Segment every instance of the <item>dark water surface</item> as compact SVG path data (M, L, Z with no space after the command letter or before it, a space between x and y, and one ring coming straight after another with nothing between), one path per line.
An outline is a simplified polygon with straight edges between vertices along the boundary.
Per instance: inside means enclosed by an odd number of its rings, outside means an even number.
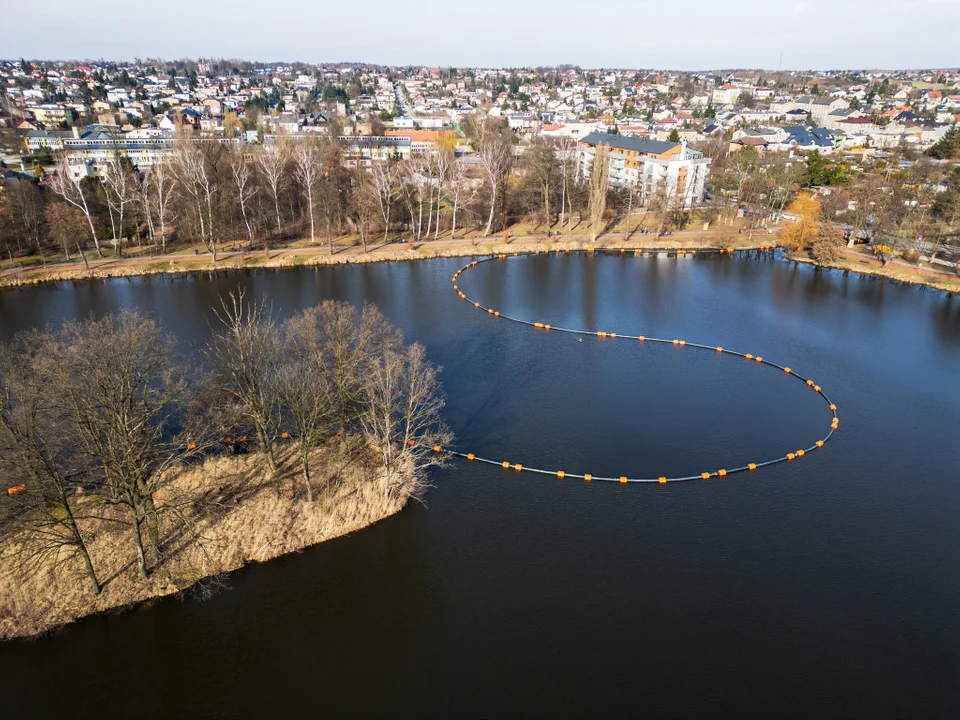
M760 355L816 379L839 406L841 430L822 452L751 474L680 485L621 486L535 476L460 462L434 474L425 502L349 537L233 574L230 589L208 601L169 599L127 612L96 617L37 641L0 644L0 717L358 716L393 717L811 716L842 717L957 717L960 703L960 303L939 293L793 266L765 254L754 257L637 258L566 256L483 264L461 279L468 294L507 313L557 325L684 339ZM455 299L449 280L463 259L59 284L0 292L0 340L22 329L132 306L151 313L179 335L190 353L209 335L210 303L238 283L285 315L326 298L375 303L444 369L448 418L462 450L532 466L629 477L690 474L771 458L807 445L827 432L830 416L813 391L769 368L699 350L543 333L496 320Z

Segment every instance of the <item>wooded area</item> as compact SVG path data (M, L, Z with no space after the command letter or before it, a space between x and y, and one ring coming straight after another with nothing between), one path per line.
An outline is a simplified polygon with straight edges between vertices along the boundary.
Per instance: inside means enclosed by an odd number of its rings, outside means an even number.
M348 494L396 509L424 488L427 468L444 460L433 448L453 440L439 416L444 403L435 368L419 345L408 345L376 308L329 301L296 314L281 325L264 303L249 302L239 291L222 300L219 328L204 350L202 364L179 355L176 339L147 317L129 310L101 319L67 323L56 332L29 331L0 349L0 472L8 488L0 500L0 583L10 589L36 573L61 570L96 597L116 576L106 577L103 566L116 567L116 557L99 557L93 546L126 556L125 566L144 583L190 545L215 555L232 552L230 547L207 548L212 527L267 494L283 502L293 518L319 500L334 515L347 478L358 485ZM209 462L224 472L233 460L244 469L244 481L230 481L230 493L203 481ZM9 633L18 620L0 606L0 619Z

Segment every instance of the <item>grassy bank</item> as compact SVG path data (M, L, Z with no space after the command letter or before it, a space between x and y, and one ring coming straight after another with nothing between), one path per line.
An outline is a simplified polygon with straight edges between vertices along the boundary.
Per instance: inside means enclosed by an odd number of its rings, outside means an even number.
M848 251L834 261L822 266L830 269L856 273L857 275L880 277L898 282L924 286L947 293L960 294L960 276L937 270L924 266L918 268L908 267L891 262L883 266L876 257L858 251ZM813 260L805 256L791 256L792 260L806 264L814 264Z
M88 538L97 573L105 586L98 597L91 594L76 560L53 556L27 568L22 561L32 549L17 538L5 538L0 550L0 639L34 636L95 613L118 609L192 588L202 595L223 584L225 574L250 562L261 562L358 530L401 510L409 496L384 496L378 461L365 447L351 453L348 461L331 452L321 451L312 462L320 490L311 504L293 489L293 473L279 483L267 477L261 455L218 456L198 465L175 469L163 493L191 500L180 503L179 517L166 516L162 525L163 562L146 581L139 578L128 540L129 526L111 522L80 520L81 529ZM96 502L91 496L79 500L80 516L85 503Z
M424 244L414 247L404 244L372 246L368 253L355 246L337 249L332 255L324 248L296 246L264 252L242 254L224 251L213 264L209 255L191 256L171 256L165 259L151 258L130 258L91 262L90 269L78 264L4 271L0 276L0 286L22 286L48 282L247 269L335 265L358 263L417 260L440 257L457 257L561 248L582 249L593 245L589 237L575 236L552 238L529 236L511 238L501 235L485 238L462 239ZM682 232L658 239L634 233L628 240L622 236L608 235L597 240L595 247L612 248L626 247L649 249L683 248L692 249L728 247L743 248L760 246L773 240L769 235L757 233L752 235L723 232Z

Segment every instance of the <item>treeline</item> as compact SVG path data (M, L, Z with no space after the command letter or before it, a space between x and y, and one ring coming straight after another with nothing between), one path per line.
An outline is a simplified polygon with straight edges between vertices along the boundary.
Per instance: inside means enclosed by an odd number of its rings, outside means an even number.
M759 154L752 146L729 152L715 144L713 150L712 180L715 190L708 212L716 218L729 217L738 210L750 211L754 224L760 224L787 211L792 201L807 194L806 188L826 188L817 197L817 208L814 213L807 204L796 216L815 217L818 222L838 223L849 246L864 241L887 245L896 250L907 250L925 242L934 246L934 252L945 244L960 245L960 169L919 161L916 154L903 149L893 150L885 160L872 162L866 157L861 162L865 167L855 167L841 159L826 157L815 151L802 159L792 159L780 154ZM902 167L903 158L912 161Z
M577 172L575 145L538 136L519 153L517 138L502 119L474 116L464 122L467 137L475 152L470 161L456 157L457 136L441 133L437 151L377 162L359 168L335 136L269 137L263 146L198 139L182 127L166 160L141 171L125 155L106 165L102 176L74 180L64 158L59 158L55 175L43 183L27 179L7 181L0 196L0 252L9 259L31 255L72 258L121 254L134 246L140 254L165 254L173 248L199 244L214 256L225 248L266 248L305 238L330 249L345 236L364 245L402 238L413 243L452 237L471 229L489 236L525 219L536 225L572 227L572 217L583 215L589 204L587 178Z
M310 461L333 454L350 464L358 452L377 459L368 482L382 482L382 496L409 496L423 488L425 468L443 461L432 447L453 441L440 416L444 403L434 367L419 344L405 345L401 336L372 305L359 310L348 304L328 301L279 323L264 304L249 303L239 291L224 299L217 313L221 323L197 362L178 355L176 339L149 318L131 310L81 322L66 322L58 332L26 332L0 348L0 472L9 489L0 503L0 536L21 546L24 570L63 561L75 563L88 580L91 593L99 593L105 580L90 549L90 535L123 527L130 559L144 580L165 563L166 551L203 521L223 511L216 500L171 482L176 473L218 454L255 452L263 460L261 474L244 482L257 487L265 481L307 504L337 478L315 479Z

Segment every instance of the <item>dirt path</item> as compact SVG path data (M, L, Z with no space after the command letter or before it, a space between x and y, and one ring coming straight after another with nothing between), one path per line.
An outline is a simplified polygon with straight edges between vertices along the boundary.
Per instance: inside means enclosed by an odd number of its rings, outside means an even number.
M501 233L484 238L443 239L419 242L414 251L402 240L368 246L368 251L364 252L361 245L334 245L332 256L328 246L295 247L277 248L265 256L263 251L248 252L232 250L218 251L216 264L209 262L208 269L222 267L232 260L264 259L268 266L281 260L299 257L331 257L332 262L344 262L353 257L362 258L366 261L408 259L408 253L428 249L438 252L460 250L459 254L467 254L479 246L532 243L575 243L585 245L589 243L589 236L576 234L547 236L543 235L525 235L513 236ZM11 268L0 272L0 279L22 279L50 274L52 279L59 279L60 273L96 276L102 271L142 266L146 272L149 267L161 264L191 263L191 269L205 269L195 263L212 260L210 253L177 253L150 257L141 256L88 261L89 267L80 262L64 262L23 269ZM707 232L690 230L673 232L658 239L650 235L632 233L629 240L631 246L652 247L667 245L682 247L695 238L701 243L725 244L731 241L730 233L726 231ZM604 234L597 244L625 244L626 233ZM739 235L735 244L739 246L755 237L759 239L768 237L764 232ZM117 273L127 275L134 273Z

